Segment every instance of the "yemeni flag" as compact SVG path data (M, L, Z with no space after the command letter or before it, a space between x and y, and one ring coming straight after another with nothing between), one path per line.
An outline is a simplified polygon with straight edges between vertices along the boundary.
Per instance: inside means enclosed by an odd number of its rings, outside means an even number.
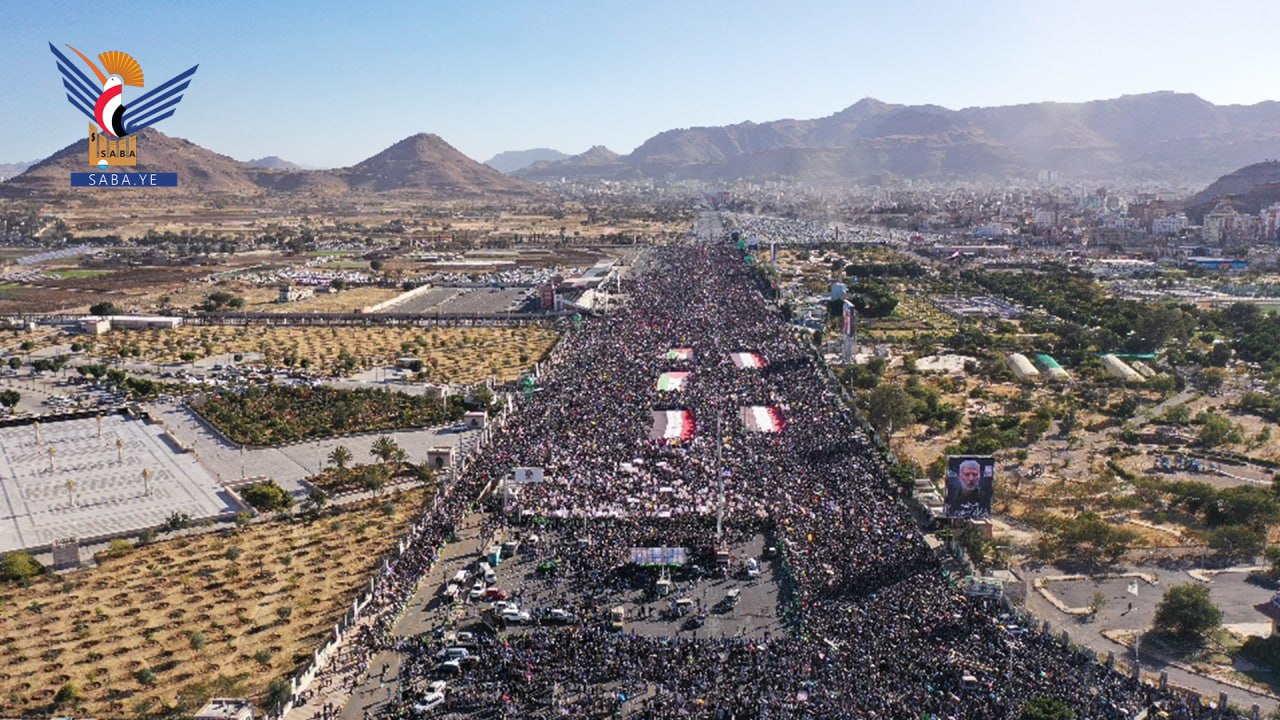
M691 373L680 371L674 371L672 372L664 372L658 378L656 387L658 391L667 392L681 390L685 387L687 380Z
M693 435L695 426L692 414L689 410L652 411L653 424L649 436L653 440L663 440L668 442L687 441Z
M749 352L738 352L736 353L731 353L730 358L735 366L740 369L759 369L765 367L766 363L763 357L757 353Z
M664 354L663 359L670 361L691 361L693 358L693 352L692 348L671 348Z
M748 431L770 433L778 433L786 426L777 407L763 406L748 406L741 408L740 412L743 424Z

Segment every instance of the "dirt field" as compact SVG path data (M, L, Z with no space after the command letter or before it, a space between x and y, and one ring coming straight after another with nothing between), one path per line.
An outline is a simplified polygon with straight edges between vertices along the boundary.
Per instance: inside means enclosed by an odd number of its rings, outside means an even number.
M0 587L0 644L4 649L4 662L0 664L0 715L12 716L48 713L55 693L66 683L75 683L84 698L74 714L119 717L175 704L182 697L192 711L211 693L232 690L261 697L271 679L289 674L320 646L424 499L422 491L416 491L395 497L390 516L372 503L312 522L272 522L252 526L229 538L214 534L168 540L134 550L99 567L37 581L30 588Z
M414 356L432 368L433 382L475 383L494 375L503 380L516 379L520 373L541 359L554 344L558 336L554 329L539 327L515 328L472 328L340 327L329 328L277 327L205 327L185 326L172 330L116 331L97 338L90 353L105 357L119 357L135 347L139 358L161 362L179 362L181 353L191 351L201 358L230 353L261 353L263 364L280 365L290 356L299 367L305 361L312 371L333 372L344 352L355 358L359 368L394 364L397 357Z

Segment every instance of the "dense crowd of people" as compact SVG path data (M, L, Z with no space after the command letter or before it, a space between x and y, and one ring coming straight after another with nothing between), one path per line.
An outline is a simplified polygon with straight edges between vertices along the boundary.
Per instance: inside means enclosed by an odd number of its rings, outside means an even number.
M512 717L606 717L621 711L640 718L710 717L1014 718L1032 697L1059 698L1083 718L1128 718L1157 702L1170 718L1224 717L1180 696L1156 690L1098 664L1092 653L1069 650L1050 634L1007 627L989 601L964 598L897 498L876 447L838 395L812 348L788 330L768 300L762 276L732 243L694 243L653 250L643 274L630 280L627 307L568 334L532 396L417 527L411 547L382 581L374 601L383 609L368 641L390 647L389 624L455 523L482 488L503 482L519 466L543 467L544 483L524 485L499 522L555 528L555 542L575 542L560 575L567 591L581 592L620 581L629 547L676 546L688 548L692 564L709 564L715 549L715 515L722 509L732 539L763 532L777 545L788 634L763 638L663 638L607 630L604 623L523 630L481 644L480 660L451 682L440 711ZM652 412L674 409L691 412L696 431L686 443L651 439ZM430 676L438 644L426 636L403 642L406 683ZM761 432L744 424L739 410L750 405L777 408L784 421L780 432ZM692 372L681 390L657 390L657 376L672 369ZM389 718L414 716L412 693L382 709ZM730 354L758 353L764 367L737 367ZM665 359L671 348L692 348L692 359Z

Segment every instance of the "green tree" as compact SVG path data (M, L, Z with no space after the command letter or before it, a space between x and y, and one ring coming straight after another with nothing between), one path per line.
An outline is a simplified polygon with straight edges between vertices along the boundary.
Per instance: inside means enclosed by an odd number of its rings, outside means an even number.
M1183 584L1171 587L1166 591L1157 607L1153 624L1156 629L1184 637L1198 636L1219 626L1222 620L1222 611L1212 602L1208 585L1198 584Z
M1076 714L1064 702L1058 699L1040 696L1032 699L1023 707L1019 720L1074 720Z
M43 566L36 560L32 554L26 551L14 551L0 558L0 580L9 581L20 581L32 578L45 572Z
M0 391L0 406L9 407L11 408L17 405L21 398L20 393L11 389Z
M328 456L328 462L336 468L341 473L345 472L347 465L352 461L353 456L350 450L344 445L338 445L332 449Z
M1244 442L1239 429L1224 416L1210 411L1203 411L1196 418L1196 422L1201 426L1195 442L1202 447L1211 448L1226 444L1234 444Z
M21 359L15 356L16 357L10 357L7 362L8 366L11 370L18 370L22 365Z
M359 468L360 473L358 480L361 487L366 490L371 492L380 493L390 479L390 471L387 465L381 464L376 465L370 465Z
M911 395L900 385L893 383L882 383L866 395L866 411L868 421L879 434L888 441L890 435L896 430L910 425L915 419L915 402Z
M122 310L112 302L100 302L90 306L90 314L97 316L106 316L122 314Z
M1264 534L1250 527L1242 525L1229 525L1211 530L1205 536L1208 546L1228 561L1237 562L1249 561L1257 557L1263 550L1265 543L1265 538Z
M370 454L382 462L386 463L403 461L407 454L391 436L381 436L375 441L370 450Z
M1236 486L1217 491L1212 501L1206 504L1203 509L1206 523L1211 526L1245 525L1260 531L1280 519L1280 502L1268 489L1251 486Z
M273 710L281 708L291 699L291 686L288 678L278 677L272 679L268 687L267 702L267 707Z
M286 511L292 506L293 500L292 496L272 480L254 484L246 488L242 493L243 498L256 509L262 512L281 511Z

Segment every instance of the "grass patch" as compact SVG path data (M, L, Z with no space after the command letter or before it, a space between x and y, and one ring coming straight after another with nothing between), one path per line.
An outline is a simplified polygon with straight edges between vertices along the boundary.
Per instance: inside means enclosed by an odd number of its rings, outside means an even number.
M47 274L62 279L89 279L112 274L116 271L105 269L58 269L45 272Z

